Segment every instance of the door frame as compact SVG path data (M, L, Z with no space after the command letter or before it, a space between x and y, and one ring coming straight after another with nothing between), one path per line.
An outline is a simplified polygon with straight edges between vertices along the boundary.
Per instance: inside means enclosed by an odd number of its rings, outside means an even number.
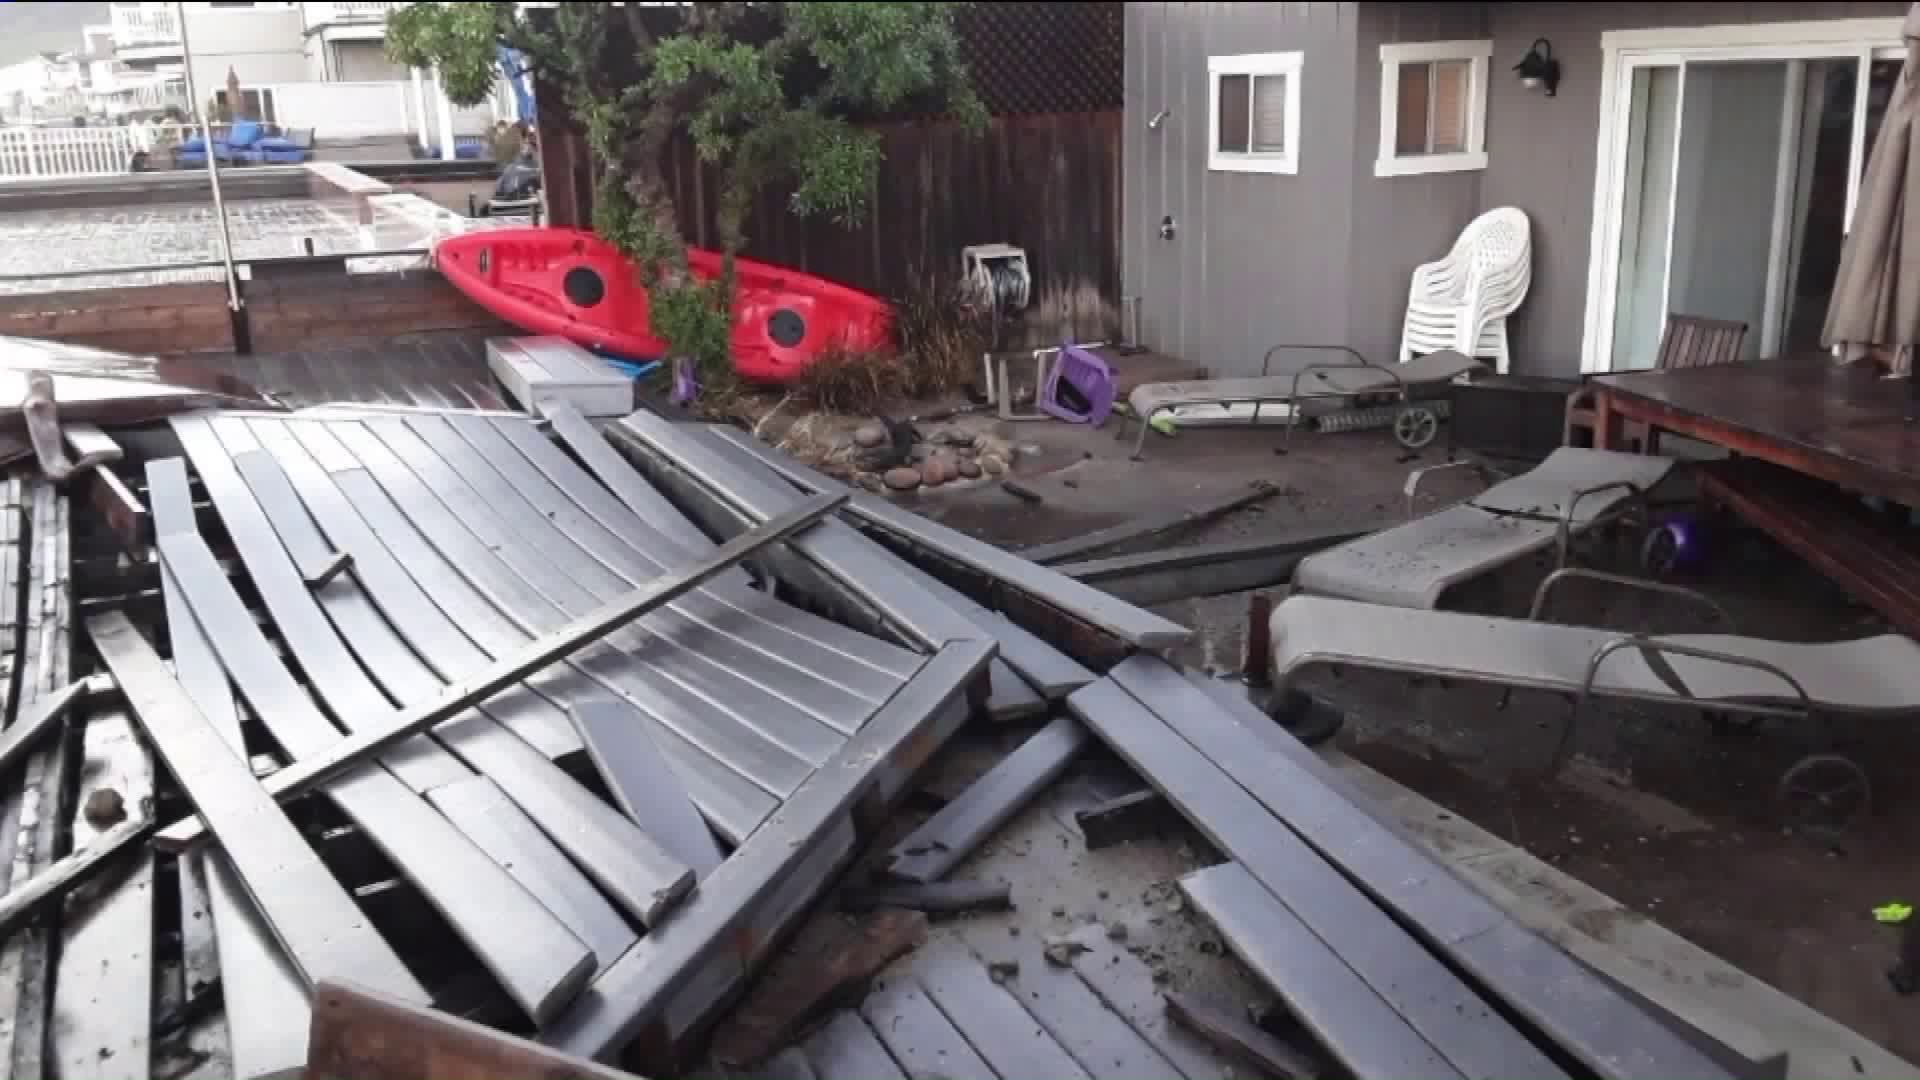
M1581 361L1582 373L1604 373L1610 370L1625 191L1633 73L1643 67L1679 66L1684 103L1686 64L1699 62L1833 59L1854 56L1858 61L1857 102L1867 95L1872 61L1902 53L1902 17L1607 31L1601 35L1603 58L1597 136L1595 183ZM1850 223L1864 163L1866 109L1856 106L1850 152L1846 218ZM1768 316L1777 320L1783 270L1770 265L1768 279ZM1778 236L1781 200L1776 198L1773 231ZM1783 259L1783 245L1774 245L1773 260Z

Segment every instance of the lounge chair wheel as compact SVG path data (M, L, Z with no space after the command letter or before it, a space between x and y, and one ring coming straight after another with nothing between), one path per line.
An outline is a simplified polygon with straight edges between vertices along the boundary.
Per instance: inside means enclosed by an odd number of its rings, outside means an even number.
M1406 406L1394 417L1393 434L1398 444L1411 451L1418 451L1431 444L1437 436L1439 420L1437 412L1429 406Z
M1775 798L1787 823L1798 829L1838 832L1866 814L1871 806L1871 785L1866 773L1856 762L1842 755L1824 753L1805 756L1785 772L1776 785Z
M1331 704L1311 695L1297 691L1288 691L1269 703L1268 714L1278 724L1303 743L1310 746L1324 742L1334 736L1344 724L1344 712Z

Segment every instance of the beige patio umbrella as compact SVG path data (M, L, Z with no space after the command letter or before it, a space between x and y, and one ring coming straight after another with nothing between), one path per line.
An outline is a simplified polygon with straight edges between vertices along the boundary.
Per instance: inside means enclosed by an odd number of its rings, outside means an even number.
M1912 5L1902 28L1908 55L1892 92L1876 142L1865 169L1850 230L1846 241L1822 337L1823 345L1840 347L1840 362L1854 362L1876 345L1892 351L1894 374L1911 374L1911 353L1920 343L1920 122L1916 122L1920 101L1920 2Z

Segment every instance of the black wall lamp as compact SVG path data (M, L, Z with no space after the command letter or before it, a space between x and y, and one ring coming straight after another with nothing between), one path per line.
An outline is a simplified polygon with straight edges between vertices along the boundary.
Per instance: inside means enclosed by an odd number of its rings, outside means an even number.
M1555 97L1562 70L1559 61L1553 57L1550 42L1544 37L1535 40L1525 57L1513 67L1522 85L1530 89L1543 89L1546 96Z

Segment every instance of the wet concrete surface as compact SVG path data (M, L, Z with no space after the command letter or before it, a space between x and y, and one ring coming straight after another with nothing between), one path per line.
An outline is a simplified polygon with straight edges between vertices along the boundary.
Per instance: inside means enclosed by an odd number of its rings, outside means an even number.
M1356 673L1314 686L1349 713L1340 743L1350 754L1909 1059L1920 1059L1920 999L1896 996L1884 977L1897 945L1894 931L1872 920L1873 906L1920 895L1920 798L1915 784L1920 732L1901 720L1769 720L1742 731L1717 730L1699 710L1609 706L1592 709L1579 726L1572 764L1558 776L1545 775L1569 707L1558 695L1517 692L1503 709L1496 690ZM1266 504L1146 547L1255 537L1285 528L1364 517L1400 507L1408 471L1445 460L1435 448L1412 462L1383 434L1300 435L1284 456L1277 430L1209 430L1150 440L1146 462L1127 461L1131 441L1062 424L994 425L1006 436L1039 449L1019 462L1021 479L1045 501L1030 505L992 486L907 500L917 511L1011 548L1062 539L1180 504L1212 499L1262 479L1289 489ZM1741 633L1800 640L1833 640L1882 630L1877 618L1762 538L1729 528L1715 532L1706 571L1689 581L1729 607ZM1871 814L1838 833L1792 828L1775 802L1775 786L1786 769L1813 753L1840 753L1865 766L1874 787ZM1579 584L1555 602L1557 620L1653 633L1722 629L1682 602ZM1191 664L1229 671L1240 663L1248 599L1244 593L1171 603L1158 610L1200 631L1182 659ZM1522 616L1546 564L1539 560L1491 576L1454 598L1459 607ZM1633 573L1633 545L1626 538L1585 554L1585 563ZM1464 495L1476 487L1461 469L1435 479L1423 509Z

